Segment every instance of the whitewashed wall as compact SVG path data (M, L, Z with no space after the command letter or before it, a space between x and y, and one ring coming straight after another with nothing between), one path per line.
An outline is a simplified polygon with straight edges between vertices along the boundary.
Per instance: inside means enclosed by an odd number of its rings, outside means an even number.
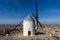
M35 32L34 29L35 31L35 25L34 21L23 21L23 36L28 36L28 31L31 31L31 36L33 36Z

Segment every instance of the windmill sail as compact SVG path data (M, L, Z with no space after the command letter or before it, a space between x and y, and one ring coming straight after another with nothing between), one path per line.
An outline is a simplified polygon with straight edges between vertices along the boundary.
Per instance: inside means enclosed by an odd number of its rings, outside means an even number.
M35 1L36 10L34 15L34 13L32 13L32 14L34 18L36 21L36 26L38 30L38 25L40 25L40 27L44 27L43 26L38 19L38 8L37 1Z
M37 1L35 2L36 10L36 24L38 30L38 10L37 5Z

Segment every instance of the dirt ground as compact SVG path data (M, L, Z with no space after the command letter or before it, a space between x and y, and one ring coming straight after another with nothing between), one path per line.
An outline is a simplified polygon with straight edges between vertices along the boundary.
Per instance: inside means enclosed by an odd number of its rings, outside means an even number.
M58 38L57 40L60 40L60 26L55 26L55 25L47 25L44 28L39 28L37 31L39 32L45 32L45 34L34 35L34 36L23 36L22 32L15 32L14 34L8 36L8 35L5 35L4 37L0 37L0 40L55 40L55 38ZM54 38L54 37L56 37Z

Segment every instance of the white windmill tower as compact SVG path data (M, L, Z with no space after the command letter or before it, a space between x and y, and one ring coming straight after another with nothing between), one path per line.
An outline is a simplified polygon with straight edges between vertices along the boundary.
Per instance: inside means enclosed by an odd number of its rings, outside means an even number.
M27 16L27 17L23 22L23 36L33 36L35 33L35 21L31 16Z

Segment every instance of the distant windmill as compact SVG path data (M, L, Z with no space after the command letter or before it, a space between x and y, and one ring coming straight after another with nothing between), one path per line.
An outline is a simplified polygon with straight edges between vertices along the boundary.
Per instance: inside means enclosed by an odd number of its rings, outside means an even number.
M42 27L43 27L41 23L39 22L38 17L38 8L37 1L35 1L36 10L36 14L32 13L33 16L36 21L36 26L38 30L38 24Z

